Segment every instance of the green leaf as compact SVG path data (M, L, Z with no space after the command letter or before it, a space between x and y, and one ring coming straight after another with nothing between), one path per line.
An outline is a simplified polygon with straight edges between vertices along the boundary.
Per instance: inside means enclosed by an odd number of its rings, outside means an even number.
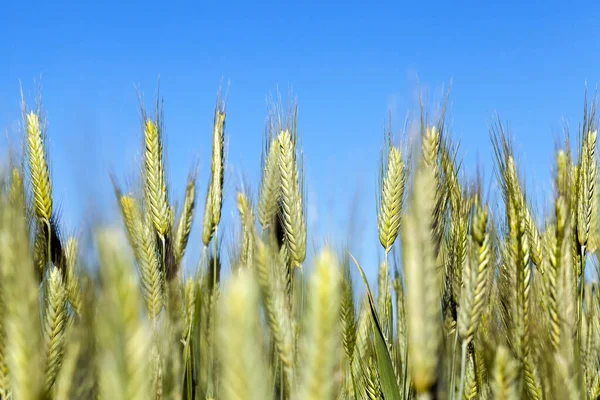
M369 302L373 323L372 325L374 333L377 363L382 392L386 400L401 400L400 391L386 340L377 313L374 299L364 272L355 258L350 253L350 256L356 265L366 286L368 300Z

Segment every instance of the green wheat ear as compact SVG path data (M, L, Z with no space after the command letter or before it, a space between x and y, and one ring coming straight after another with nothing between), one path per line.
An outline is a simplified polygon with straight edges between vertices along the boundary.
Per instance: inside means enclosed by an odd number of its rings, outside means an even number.
M45 381L44 386L47 393L53 385L62 363L65 345L68 321L67 300L67 292L65 284L62 278L62 274L55 266L50 270L47 285L47 294L44 327L47 360L46 362Z
M382 170L383 181L381 185L380 207L378 215L378 221L379 239L381 244L384 248L386 253L389 253L399 233L406 177L406 170L400 150L390 144L387 157L388 161L384 172Z
M170 224L170 211L167 196L167 191L165 170L163 158L163 150L160 126L150 119L146 119L144 133L145 150L144 155L144 174L145 178L144 187L146 201L154 228L160 237L164 238L169 230Z
M5 334L4 360L8 369L10 380L10 392L13 398L32 400L41 398L43 391L43 351L42 330L40 319L32 316L39 316L39 290L34 273L34 268L29 254L28 235L23 207L13 205L1 189L0 194L0 260L0 288L3 310L3 318L2 322Z
M141 400L149 398L149 358L150 340L148 327L144 326L140 317L140 297L134 274L133 261L127 255L116 231L104 230L97 233L98 248L101 265L100 269L103 288L98 301L96 331L98 353L95 361L98 373L99 394L104 398Z
M37 219L42 223L49 224L52 216L52 205L53 207L52 192L49 170L44 148L44 144L39 116L33 111L27 114L27 138L29 158L29 164L33 194L34 207Z
M305 323L306 329L303 345L304 356L302 358L304 367L301 372L295 399L314 400L332 398L334 384L332 378L336 366L340 361L341 351L341 327L338 321L342 295L341 291L342 275L337 259L331 251L326 249L317 258L315 262L315 270L311 279L308 291L310 295Z
M279 164L281 184L281 205L283 217L283 227L285 234L285 243L287 248L288 254L291 258L294 267L300 267L306 256L306 223L304 217L304 213L302 196L300 184L301 182L298 167L295 142L290 132L285 130L278 135L279 151Z
M416 175L407 213L404 218L403 231L403 246L404 266L406 278L406 300L408 320L408 349L410 368L414 386L417 393L427 393L433 386L437 378L438 350L441 338L441 325L439 317L440 298L438 286L432 235L432 222L434 202L434 178L432 168L420 168Z
M196 186L194 177L190 177L188 181L183 208L177 227L175 235L175 243L176 265L180 265L182 261L188 242L191 231L194 215L196 200ZM168 276L166 280L170 280Z
M240 252L240 265L244 267L249 267L254 259L254 243L255 217L249 199L245 194L238 192L238 208L240 215L242 226L242 240Z
M259 322L259 290L253 275L249 269L241 269L231 280L220 302L219 309L218 348L223 367L222 376L223 399L268 399L273 397L270 393L271 384L267 370L267 363L263 343L263 334Z
M225 122L226 114L220 100L215 110L213 132L213 143L211 165L211 176L206 199L203 224L203 234L202 239L205 246L208 246L213 237L220 222L223 198L223 191L225 168Z

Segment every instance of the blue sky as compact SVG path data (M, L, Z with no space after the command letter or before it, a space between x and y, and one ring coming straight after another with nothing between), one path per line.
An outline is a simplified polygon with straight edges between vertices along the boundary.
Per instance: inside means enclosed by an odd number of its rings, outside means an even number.
M30 101L36 91L34 80L42 78L44 104L48 115L54 194L62 206L66 228L75 232L93 203L114 205L107 170L116 169L122 179L135 170L140 152L140 128L135 85L144 92L147 104L151 104L159 75L165 101L169 174L174 198L181 199L190 165L200 160L200 197L203 201L209 169L212 113L219 84L230 82L227 127L229 159L225 224L234 221L233 194L243 175L257 188L267 95L279 89L284 95L291 87L299 102L299 122L305 156L307 191L313 237L319 238L328 233L338 234L346 229L353 199L359 196L355 220L361 227L356 251L365 260L376 251L375 196L379 150L385 120L390 109L398 132L407 112L417 107L418 82L433 103L452 79L450 118L455 138L460 139L465 170L471 170L479 159L489 176L493 169L488 127L495 110L511 125L530 191L547 192L555 139L566 119L574 129L581 117L585 81L592 90L600 81L600 34L597 28L600 3L559 1L503 2L489 6L482 2L265 2L143 1L63 2L8 0L0 8L0 130L15 138L20 117L19 79ZM376 261L372 256L366 266L375 267Z

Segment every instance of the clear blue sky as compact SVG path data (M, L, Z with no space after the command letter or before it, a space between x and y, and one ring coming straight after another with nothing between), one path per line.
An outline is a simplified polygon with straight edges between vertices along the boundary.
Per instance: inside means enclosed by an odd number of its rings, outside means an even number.
M291 86L299 101L299 122L304 147L312 233L340 232L346 227L351 201L358 192L360 208L356 220L364 226L357 251L365 261L375 248L375 192L379 151L384 123L390 108L399 129L408 110L416 108L417 74L422 87L434 101L446 85L453 80L450 115L455 137L461 140L466 169L471 169L479 158L489 175L493 168L487 127L496 109L511 125L531 190L547 191L555 138L567 119L575 129L581 116L585 81L592 89L600 80L599 2L533 1L529 2L505 1L493 6L477 2L286 2L122 1L76 2L7 0L0 7L0 129L15 138L20 115L19 79L31 101L35 92L34 80L42 76L44 104L48 115L54 194L62 206L67 230L76 230L90 200L115 207L107 173L108 169L118 170L122 179L135 168L140 152L140 129L135 84L144 92L148 105L153 99L159 74L166 103L168 165L174 197L182 199L186 175L194 160L200 160L200 198L203 202L209 168L212 114L219 83L230 81L227 128L229 156L228 189L224 220L227 225L234 219L233 194L243 174L257 188L261 144L266 112L266 96L278 88L285 94Z

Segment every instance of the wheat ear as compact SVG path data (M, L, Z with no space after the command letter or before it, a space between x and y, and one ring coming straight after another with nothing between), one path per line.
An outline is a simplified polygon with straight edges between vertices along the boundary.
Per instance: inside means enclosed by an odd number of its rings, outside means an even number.
M211 165L211 177L206 199L203 226L203 242L205 246L208 246L216 230L221 218L225 162L225 145L224 138L225 122L226 114L220 105L215 108L213 132L213 143Z
M518 380L517 376L518 366L516 362L506 347L501 346L496 353L492 375L492 379L491 383L493 396L494 399L503 400L516 400L520 398L520 394L518 388Z
M44 326L46 353L46 365L44 387L47 393L53 385L62 363L65 345L66 335L66 331L68 323L67 302L67 291L60 271L56 267L52 267L48 276L47 287L46 307L45 311Z
M43 137L39 117L35 112L30 112L27 116L27 136L29 159L29 164L34 201L34 207L36 216L41 223L49 224L52 216L52 208L53 204L52 195L52 189L48 165L45 154Z
M305 320L306 332L304 339L304 366L301 373L296 399L310 400L327 399L332 398L334 370L339 361L341 338L340 325L336 322L339 314L341 298L341 271L338 263L333 253L329 250L324 250L318 256L315 262L315 270L309 286L309 294L308 313Z
M73 236L67 242L65 253L66 259L66 283L67 298L76 313L80 314L81 310L81 288L79 278L77 274L78 246L77 241Z
M98 389L101 398L143 400L149 399L149 357L150 343L149 330L141 324L139 290L133 274L133 261L127 257L123 247L118 238L118 233L108 230L98 232L97 237L101 266L100 270L103 288L98 304L97 316L98 322L97 338L98 354L96 359L98 374Z
M145 197L153 226L157 233L163 240L170 228L170 210L168 202L166 180L163 156L162 135L159 125L150 119L146 119L145 123L144 138L145 145L144 160L144 172L145 180L144 185Z
M219 306L219 310L218 347L222 364L222 382L223 398L240 400L247 399L271 399L269 376L267 372L262 332L259 322L259 291L251 270L243 269L230 281Z
M384 247L386 254L389 253L397 237L400 228L402 207L406 180L406 172L405 165L402 159L400 150L390 144L387 158L388 162L385 171L382 171L383 180L381 186L381 191L380 204L378 216L378 227L380 244Z
M277 213L280 197L280 180L279 157L279 144L275 138L269 139L269 143L263 169L258 206L258 215L259 221L264 230L268 228L274 223L277 223L275 218Z
M285 234L285 242L294 267L300 267L306 256L306 225L303 212L302 197L300 186L300 177L298 169L295 143L289 131L285 130L278 135L278 141L280 149L279 156L279 164L281 180L281 205L283 213L283 226Z
M0 249L0 271L2 279L0 279L4 315L3 322L6 335L6 350L5 355L9 373L12 398L28 400L38 399L42 396L43 384L43 361L40 356L43 350L40 319L35 317L39 315L39 292L29 254L27 230L25 224L24 210L11 204L3 192L0 192Z
M164 278L162 269L160 267L159 253L156 244L155 236L151 226L151 222L147 221L146 223L140 222L141 226L136 229L138 233L138 261L140 273L142 292L149 318L155 323L164 303Z
M254 258L253 251L254 253L254 243L255 217L248 197L243 192L238 192L238 210L240 214L242 226L242 240L240 252L240 264L245 267L250 266Z
M440 306L434 250L432 240L432 221L434 202L434 178L432 168L420 168L416 174L414 184L407 214L404 219L403 230L403 251L406 282L406 298L408 313L408 346L409 360L414 387L417 393L427 393L435 383L437 375L438 349L441 338L441 325L439 313Z
M191 177L188 181L185 198L181 214L175 234L174 243L176 261L176 265L180 265L184 256L192 226L194 216L196 192L195 178ZM166 280L170 280L169 276Z

